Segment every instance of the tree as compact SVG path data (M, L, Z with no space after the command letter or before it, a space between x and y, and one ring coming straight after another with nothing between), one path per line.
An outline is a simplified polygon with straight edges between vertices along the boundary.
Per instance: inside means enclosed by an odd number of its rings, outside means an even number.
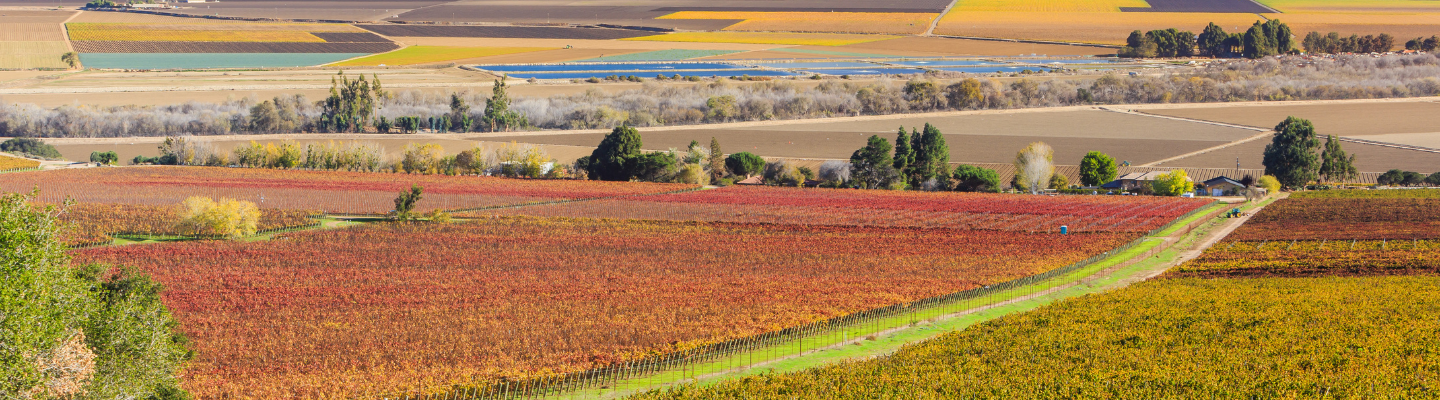
M370 116L373 114L376 102L376 95L379 91L379 81L377 76L373 86L362 74L355 80L349 80L342 70L336 74L341 79L337 82L333 77L329 96L321 103L322 111L317 125L322 132L357 133L363 132L365 127L370 125Z
M995 170L969 165L960 165L955 170L952 177L957 183L955 190L966 192L998 192L1000 188L998 174Z
M754 154L748 152L732 153L725 161L726 166L733 175L740 176L749 177L758 173L762 172L766 164L764 159Z
M710 169L711 180L717 182L725 177L725 158L717 138L712 137L709 148L708 168Z
M925 110L942 109L946 107L947 99L942 91L941 87L931 80L926 80L914 79L907 82L904 88L904 92L909 102L912 109L921 110Z
M1317 179L1317 173L1321 162L1316 152L1320 145L1313 124L1307 120L1293 117L1289 117L1275 127L1276 134L1271 144L1267 145L1264 151L1262 163L1265 167L1265 173L1276 177L1284 187L1299 188Z
M1377 177L1377 184L1382 185L1398 185L1403 184L1405 176L1405 171L1398 169L1392 169Z
M90 162L108 165L113 165L119 162L119 157L117 153L113 151L108 151L104 152L92 152L90 156Z
M280 123L280 118L278 110L270 100L266 100L251 107L249 124L251 131L259 133L274 133L278 131Z
M1254 59L1279 54L1284 54L1293 51L1292 34L1290 28L1276 19L1262 23L1258 21L1245 33L1242 41L1243 47L1242 53L1244 57Z
M865 188L872 189L888 186L898 175L895 171L891 154L892 147L889 142L877 135L872 135L868 140L866 146L856 150L850 158L851 166L851 178Z
M471 129L472 123L470 115L470 107L458 93L451 93L450 109L451 111L448 118L450 129L455 132L467 132Z
M72 51L64 53L61 57L61 61L67 64L69 68L74 69L78 67L80 63L80 60L77 53Z
M1118 172L1117 163L1114 158L1098 151L1090 151L1081 160L1079 173L1082 185L1089 187L1094 187L1099 186L1114 180Z
M912 137L913 159L907 174L912 187L920 187L926 182L933 180L949 180L949 150L943 135L936 127L928 123L924 126L920 136ZM948 181L943 186L949 187Z
M508 96L505 77L494 81L491 98L487 99L486 106L483 116L482 121L488 128L492 132L504 130L505 131L529 125L528 119L509 108L511 100Z
M641 155L642 138L635 128L627 126L621 126L613 129L600 143L590 156L587 172L591 180L622 181L630 181L635 175L631 160Z
M180 217L180 231L200 235L218 236L233 239L254 235L257 231L259 220L261 213L256 205L251 202L225 198L216 201L206 197L191 196L184 201Z
M21 137L12 138L0 143L0 151L16 153L45 158L58 159L63 157L55 147L35 138Z
M94 265L72 266L65 252L67 248L58 238L62 225L57 218L64 212L63 207L30 205L37 193L26 194L12 193L0 195L0 276L5 277L0 292L0 360L0 393L27 394L16 398L187 398L177 377L189 353L170 313L159 298L160 286L132 268Z
M1193 185L1186 172L1180 169L1175 169L1170 172L1161 174L1156 176L1155 180L1150 183L1154 194L1161 196L1178 196L1193 190Z
M1203 56L1214 57L1223 57L1228 56L1233 52L1227 43L1230 36L1222 28L1212 22L1208 24L1197 39L1197 45L1199 54Z
M1043 142L1033 142L1017 153L1014 163L1016 172L1014 181L1018 184L1017 189L1025 190L1035 194L1039 193L1045 188L1054 172L1052 148Z
M832 160L826 161L819 166L817 177L829 185L837 187L842 185L849 181L851 176L851 163Z
M959 109L968 109L979 108L985 101L985 97L982 84L978 79L972 78L968 78L960 82L952 84L947 87L947 95L949 106Z
M1410 171L1405 171L1404 176L1402 183L1407 186L1414 186L1423 184L1427 176L1416 172Z
M423 187L412 184L412 187L407 191L403 190L399 192L399 196L394 201L395 209L392 213L393 218L400 221L406 221L412 219L412 214L416 205L423 198Z
M738 113L737 102L736 98L732 95L713 96L706 100L706 111L705 118L710 121L721 122L727 121L736 117Z
M1256 186L1266 189L1268 193L1277 193L1282 187L1280 181L1276 177L1269 175L1265 175L1256 181Z
M1429 185L1434 186L1440 186L1440 171L1432 174L1425 178L1424 182Z
M1354 179L1359 175L1354 164L1355 156L1346 154L1337 138L1333 135L1328 135L1321 156L1321 165L1318 171L1319 176L1325 181L1330 182L1342 181Z
M911 146L911 137L902 125L898 130L897 137L895 140L894 155L892 158L892 164L896 170L904 174L908 169L915 156L914 151Z
M444 156L444 150L440 145L428 143L427 144L411 143L406 146L400 162L400 169L407 173L434 174L439 172L439 165L440 161Z
M1048 188L1058 190L1067 188L1069 184L1068 178L1061 174L1053 174L1050 179L1048 183Z

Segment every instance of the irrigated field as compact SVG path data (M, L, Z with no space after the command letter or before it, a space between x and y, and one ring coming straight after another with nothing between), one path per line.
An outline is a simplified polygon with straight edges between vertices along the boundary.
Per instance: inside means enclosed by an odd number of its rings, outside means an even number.
M1069 300L1031 312L1004 317L902 349L894 355L791 373L761 375L701 388L692 387L639 396L644 399L701 399L808 398L847 399L904 398L1080 398L1406 398L1431 396L1430 385L1440 373L1434 358L1440 345L1428 338L1440 333L1440 277L1201 279L1169 279L1139 283L1126 289Z
M685 42L707 42L794 45L838 46L887 40L896 38L895 36L815 33L776 33L754 32L681 32L662 35L629 38L623 40L640 41Z
M642 196L530 207L477 211L470 215L521 215L555 217L585 217L781 224L935 228L1040 232L1058 232L1061 225L1073 232L1147 232L1208 203L1202 200L1084 196L1056 198L988 194L869 191L837 189L801 189L766 187L735 187L731 188L662 195Z
M458 61L483 57L551 50L547 48L475 47L415 46L411 46L400 50L337 63L330 66L365 66L388 65L406 65L427 64Z
M660 20L741 20L723 29L729 31L807 32L856 33L902 34L921 34L927 30L931 21L940 15L932 13L842 12L749 12L727 11L682 11L656 18Z
M187 386L200 397L349 397L386 390L438 390L462 383L488 383L497 378L586 369L780 329L845 314L977 287L1057 268L1111 249L1136 237L1133 233L1056 234L929 229L528 218L484 219L447 225L397 224L289 234L268 242L199 242L99 248L75 252L77 261L140 265L167 286L166 301L192 342L198 358L187 372Z
M392 210L396 194L413 184L425 187L425 200L417 211L466 209L543 202L666 192L687 189L693 186L674 184L640 184L562 180L525 180L479 177L453 177L430 175L192 167L126 167L14 173L6 175L0 182L0 191L27 192L37 186L41 189L40 201L56 203L70 197L81 203L132 204L167 206L178 204L189 196L223 197L254 202L264 209L317 210L332 213L383 214Z

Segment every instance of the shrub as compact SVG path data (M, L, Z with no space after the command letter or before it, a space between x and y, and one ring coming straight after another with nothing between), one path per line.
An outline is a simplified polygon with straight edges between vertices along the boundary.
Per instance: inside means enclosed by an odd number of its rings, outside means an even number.
M1256 183L1256 185L1267 190L1268 193L1277 193L1281 189L1281 185L1278 179L1270 175L1263 175Z
M1184 170L1177 169L1170 172L1159 175L1151 184L1152 191L1155 195L1164 196L1178 196L1188 192L1194 187Z
M16 137L0 143L0 151L23 154L42 158L53 159L58 159L64 157L51 145L47 144L40 140L34 138Z
M257 232L257 227L261 214L257 206L252 202L223 198L218 202L206 197L194 196L186 199L182 204L181 219L178 231L192 234L221 236L233 239L253 235Z
M762 171L766 164L764 159L758 156L748 152L740 152L729 155L725 160L726 168L733 174L739 176L748 177L753 175Z

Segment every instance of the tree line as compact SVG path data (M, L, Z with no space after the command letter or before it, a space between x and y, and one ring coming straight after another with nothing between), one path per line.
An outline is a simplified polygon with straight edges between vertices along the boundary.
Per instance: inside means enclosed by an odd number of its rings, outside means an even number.
M524 129L610 129L618 126L649 127L738 121L784 120L950 110L1016 109L1090 104L1204 103L1255 100L1329 100L1440 95L1440 58L1427 54L1374 57L1338 56L1328 60L1265 58L1260 60L1234 60L1193 69L1171 70L1158 75L1127 76L1113 73L1096 78L1018 79L965 78L945 81L939 74L908 80L879 79L868 83L828 80L809 88L783 80L741 84L723 79L683 87L647 82L641 88L612 94L596 90L573 95L511 99L502 80L487 96L470 92L439 94L378 89L375 78L365 80L371 89L340 90L341 86L362 85L355 80L336 80L336 101L311 102L303 96L283 96L261 101L247 98L219 103L184 103L157 107L64 105L56 108L42 108L32 104L0 104L0 137L115 137L290 133L292 132L322 133L340 129L339 123L355 119L362 114L346 104L368 104L345 96L374 96L374 109L363 132L412 133L423 132L503 131ZM344 122L345 130L359 126Z
M1290 28L1278 20L1270 20L1263 22L1257 21L1244 33L1226 33L1224 29L1212 22L1207 25L1200 35L1196 35L1189 31L1181 31L1174 28L1144 32L1137 30L1132 32L1126 40L1126 45L1117 52L1120 57L1143 58L1164 57L1162 58L1187 57L1197 55L1209 57L1240 57L1255 59L1281 54L1286 54L1295 50Z

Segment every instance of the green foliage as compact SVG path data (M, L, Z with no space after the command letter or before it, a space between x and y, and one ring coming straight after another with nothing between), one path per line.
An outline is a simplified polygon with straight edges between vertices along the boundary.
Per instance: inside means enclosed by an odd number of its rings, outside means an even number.
M912 163L905 173L911 186L918 188L931 179L946 180L949 176L949 150L943 135L936 126L926 123L920 136L912 136L912 148L914 152ZM946 181L944 186L949 186Z
M915 152L911 145L911 137L902 125L898 130L895 141L893 161L892 164L897 171L907 171L915 156Z
M627 167L633 177L641 181L660 182L668 181L677 174L679 162L673 153L665 152L649 152L640 154L628 160Z
M1197 51L1199 55L1210 57L1228 57L1234 54L1236 40L1232 39L1232 35L1228 34L1219 26L1211 22L1207 26L1197 38Z
M515 111L508 109L512 101L508 96L506 83L503 78L494 81L491 98L487 99L486 106L481 122L492 132L499 131L508 131L529 126L529 122L527 118Z
M1353 34L1348 37L1341 37L1338 32L1331 32L1325 35L1312 31L1302 40L1302 45L1307 53L1325 54L1389 52L1395 45L1396 38L1388 34L1359 36L1358 34ZM1424 40L1418 38L1405 44L1408 50L1422 50L1425 46Z
M329 96L322 103L322 110L317 122L317 128L322 132L357 133L363 132L366 126L370 125L370 117L374 111L377 95L383 96L378 76L374 77L374 84L366 80L363 74L353 81L348 79L341 70L337 75L341 79L337 82L333 77Z
M1267 145L1264 151L1262 163L1265 167L1265 174L1275 176L1283 186L1289 188L1303 187L1310 182L1315 181L1320 167L1320 159L1316 152L1320 146L1313 124L1309 120L1289 117L1275 127L1276 134L1271 144Z
M706 102L706 106L705 117L707 121L718 122L722 122L730 120L736 117L739 113L737 100L733 95L711 96Z
M41 139L21 137L12 138L0 143L0 151L16 153L44 158L57 159L62 158L62 155L51 145L44 143Z
M1321 156L1321 165L1317 174L1326 182L1339 182L1354 179L1359 175L1354 164L1355 156L1346 154L1341 145L1340 141L1333 135L1328 135Z
M969 165L960 165L955 170L952 177L957 184L954 190L968 192L999 192L1000 188L1000 184L998 174L996 170Z
M851 166L851 179L865 188L872 189L886 187L899 176L893 165L891 154L892 147L889 142L877 135L872 135L868 140L866 146L855 151L850 158Z
M1427 184L1435 180L1440 180L1440 178L1431 179L1437 174L1433 174L1429 177L1423 174L1411 171L1405 171L1397 169L1391 169L1377 178L1377 183L1381 185L1404 186L1413 186Z
M748 177L761 172L766 164L765 160L760 156L747 152L733 153L725 159L726 168L734 175L744 177Z
M621 126L613 129L600 143L590 156L588 161L587 170L590 179L594 180L617 181L628 181L635 177L636 173L632 160L641 155L642 138L635 128L627 126Z
M1177 57L1188 57L1194 55L1196 42L1194 33L1186 31L1181 31L1171 28L1163 30L1154 30L1143 33L1137 30L1131 33L1127 40L1127 45L1119 50L1117 54L1124 57L1135 57L1139 58L1160 57L1170 58Z
M1114 158L1098 151L1090 151L1081 160L1079 173L1082 185L1087 186L1099 186L1114 180L1118 172L1117 163Z
M113 165L119 162L118 154L113 151L97 152L92 152L90 156L90 162L98 163L108 165Z
M1269 175L1264 175L1256 182L1256 186L1264 188L1270 193L1277 193L1282 187L1281 183L1276 177Z
M1170 172L1158 175L1151 183L1152 190L1155 195L1164 196L1178 196L1193 190L1193 184L1184 170L1176 169Z
M1292 33L1288 26L1276 19L1263 22L1256 21L1244 35L1242 41L1242 55L1247 58L1255 59L1280 54L1285 54L1296 50L1292 42Z
M65 246L57 239L61 209L51 206L39 208L28 203L36 196L12 193L0 196L0 316L0 372L0 392L10 397L23 393L48 393L42 385L52 386L48 397L74 397L83 392L86 398L188 398L176 379L183 361L189 357L184 338L174 332L175 322L159 298L160 286L134 270L122 269L116 274L110 267L70 267ZM80 353L60 354L67 338L84 337ZM55 392L53 385L72 386L80 384L84 387Z
M1048 184L1048 188L1058 190L1065 189L1069 186L1069 182L1067 177L1062 174L1053 174L1050 179Z
M405 221L410 220L414 209L417 203L422 199L423 191L423 187L412 184L411 190L405 191L401 191L398 197L394 200L395 208L393 212L393 216L396 220Z
M1415 398L1432 397L1436 366L1420 355L1440 354L1440 342L1418 339L1440 329L1439 277L1411 277L1200 279L1165 279L1145 281L1124 289L1066 300L1029 312L1009 315L902 348L891 355L840 363L791 373L763 374L706 386L690 385L644 394L640 399L1146 399Z
M724 178L726 170L725 158L717 138L712 137L709 148L708 168L709 168L712 180L718 180Z

